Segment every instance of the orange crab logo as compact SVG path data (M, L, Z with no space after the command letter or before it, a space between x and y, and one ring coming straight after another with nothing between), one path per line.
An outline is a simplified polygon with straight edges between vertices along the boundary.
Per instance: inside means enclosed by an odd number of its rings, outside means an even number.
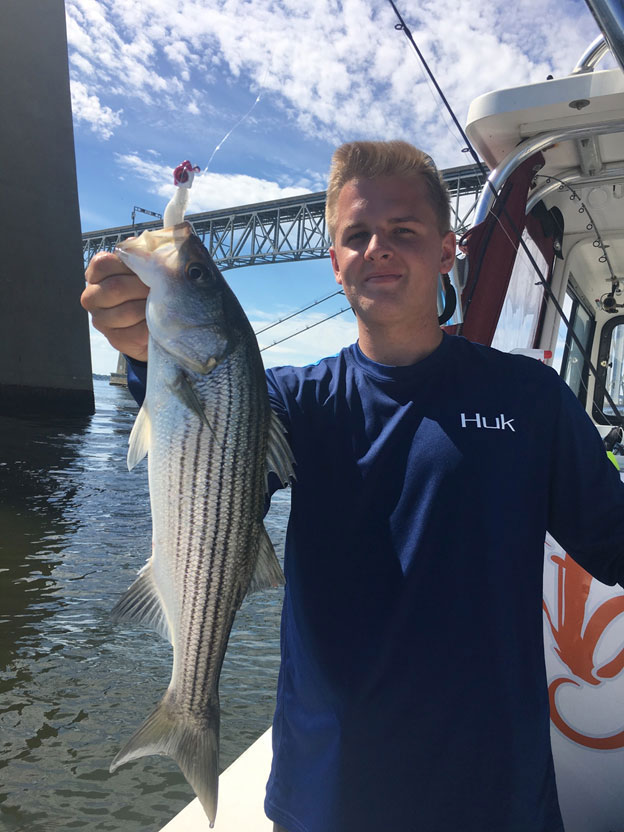
M595 666L594 659L598 642L611 622L624 611L624 595L615 596L603 602L593 613L584 627L587 604L592 577L567 554L563 557L553 554L550 559L557 567L557 620L555 624L545 601L543 605L556 645L556 652L575 678L559 677L549 684L549 698L552 723L569 739L585 747L602 750L612 750L624 747L624 730L612 735L600 737L586 735L576 730L567 723L557 708L556 695L558 688L565 684L580 686L577 678L591 685L598 686L618 675L624 667L624 648L611 660L599 667Z

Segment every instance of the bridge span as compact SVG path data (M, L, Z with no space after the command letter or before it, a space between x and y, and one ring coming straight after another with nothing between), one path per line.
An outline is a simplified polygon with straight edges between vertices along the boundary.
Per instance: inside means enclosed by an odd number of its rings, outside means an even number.
M223 270L246 266L324 258L328 256L329 241L325 225L325 192L317 192L266 202L187 215L196 233L203 241L217 265ZM446 169L442 172L450 192L454 230L460 234L467 230L484 182L483 176L476 164ZM84 267L96 253L103 250L111 250L121 241L144 231L161 227L162 223L152 221L86 233L82 234Z

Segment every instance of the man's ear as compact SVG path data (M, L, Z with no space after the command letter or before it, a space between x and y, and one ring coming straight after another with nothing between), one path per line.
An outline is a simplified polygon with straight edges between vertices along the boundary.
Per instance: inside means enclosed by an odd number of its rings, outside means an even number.
M443 237L440 266L440 274L448 274L451 270L455 261L456 249L456 236L454 232L450 231Z
M329 250L332 267L334 274L336 282L340 285L342 285L342 280L339 266L336 253L333 245Z

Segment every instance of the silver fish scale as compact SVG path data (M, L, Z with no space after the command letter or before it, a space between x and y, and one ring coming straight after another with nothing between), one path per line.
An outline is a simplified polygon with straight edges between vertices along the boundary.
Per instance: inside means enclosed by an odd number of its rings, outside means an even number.
M261 532L264 497L264 473L270 412L263 370L244 342L208 375L186 375L205 411L209 426L176 395L164 396L162 402L152 407L149 388L147 394L152 423L152 438L149 459L154 540L154 571L172 633L174 648L174 666L168 694L170 703L188 718L201 721L207 717L209 703L215 702L220 671L233 618L242 600L255 565ZM175 390L180 368L154 343L150 355L150 370L156 389L164 383Z

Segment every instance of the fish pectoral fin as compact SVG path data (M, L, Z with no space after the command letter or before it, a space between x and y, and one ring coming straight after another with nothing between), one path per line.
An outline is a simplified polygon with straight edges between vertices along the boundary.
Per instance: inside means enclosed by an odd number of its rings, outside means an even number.
M153 575L152 560L150 559L140 572L135 581L116 604L111 612L114 621L131 621L144 624L155 630L165 639L173 643L172 634Z
M132 470L146 455L149 449L151 438L151 423L146 403L144 403L137 416L130 435L127 459L128 470Z
M271 410L266 466L266 478L271 472L275 472L284 486L288 485L291 479L295 479L294 466L294 458L285 433L285 429L274 411Z
M185 374L182 372L177 375L175 386L175 392L186 406L198 415L201 420L210 430L215 435L215 439L218 442L215 432L202 404L191 383Z
M285 583L285 578L281 567L278 560L272 543L263 525L262 524L257 562L247 592L249 594L263 589L280 586Z
M209 702L203 720L187 721L170 703L171 698L168 692L161 702L112 761L110 768L111 773L126 762L154 754L169 756L177 763L185 777L194 790L209 820L212 829L217 810L218 784L219 724L219 699Z

